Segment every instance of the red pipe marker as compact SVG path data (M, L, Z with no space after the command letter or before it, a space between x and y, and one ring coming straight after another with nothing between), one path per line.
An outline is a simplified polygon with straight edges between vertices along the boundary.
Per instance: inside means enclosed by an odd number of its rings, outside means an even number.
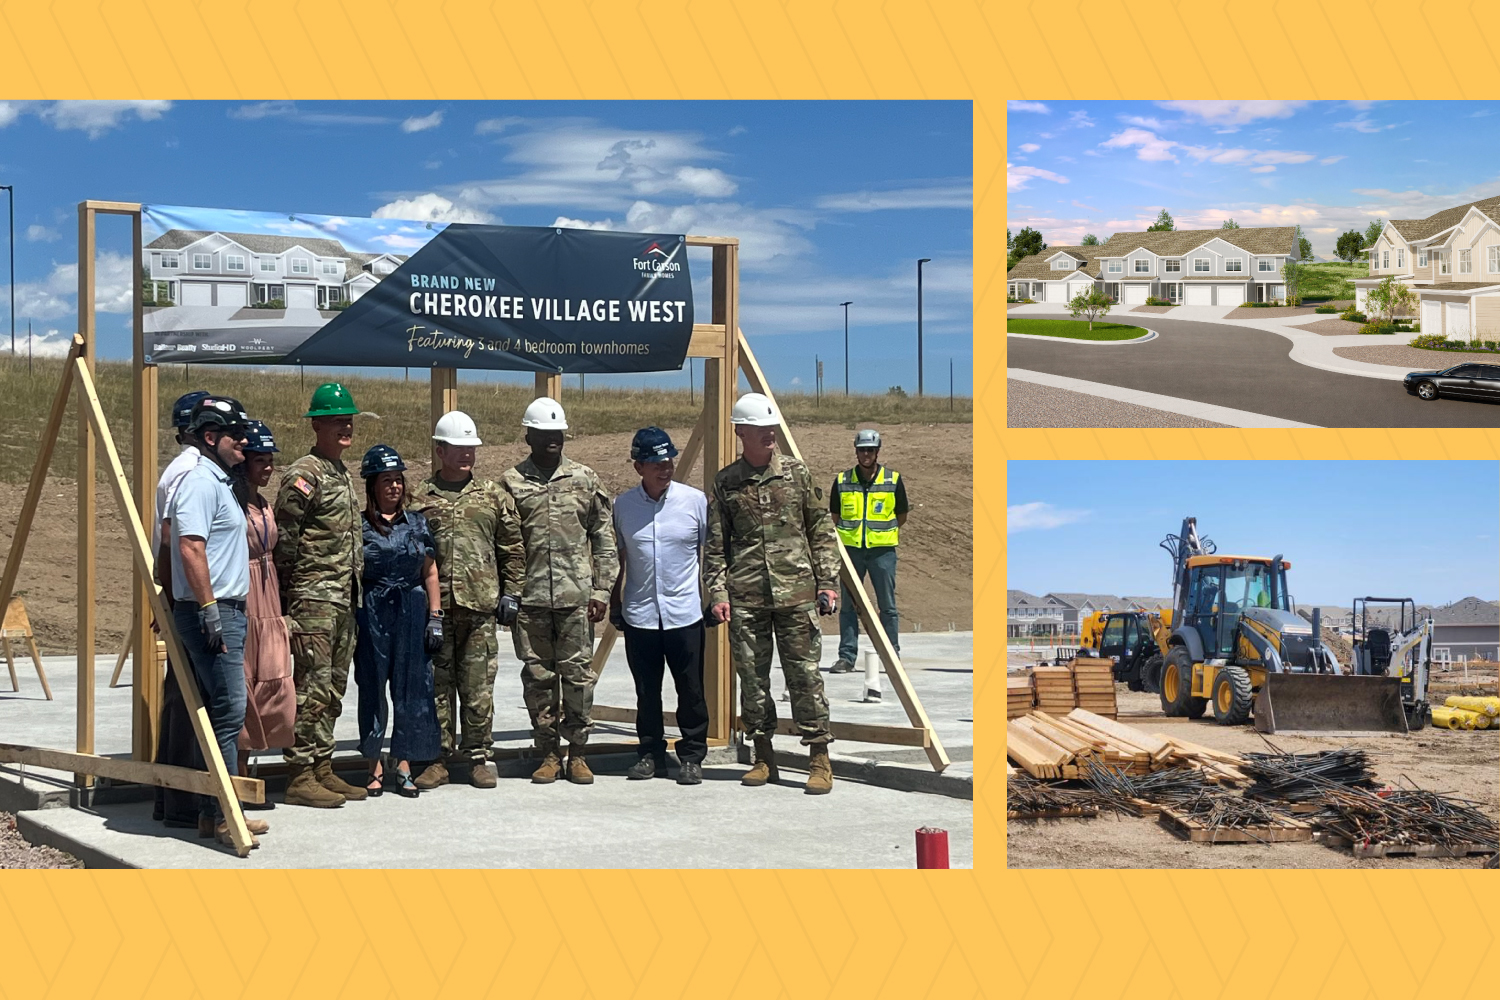
M950 867L949 863L948 832L939 828L923 827L916 831L917 869L946 869Z

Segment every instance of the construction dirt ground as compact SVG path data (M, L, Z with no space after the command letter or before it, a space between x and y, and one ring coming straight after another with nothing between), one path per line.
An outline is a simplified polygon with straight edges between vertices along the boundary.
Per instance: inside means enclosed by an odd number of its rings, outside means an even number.
M1355 860L1349 851L1314 842L1201 844L1181 840L1152 817L1118 816L1102 809L1098 817L1008 821L1007 828L1007 867L1012 868L1122 868L1133 869L1244 868L1326 869L1341 868L1479 868L1485 858L1432 859L1405 857ZM1177 736L1208 748L1234 753L1267 752L1267 739L1280 751L1297 754L1351 747L1367 752L1372 770L1381 783L1438 792L1475 802L1491 816L1500 817L1500 730L1454 731L1430 728L1406 735L1324 736L1285 734L1263 737L1250 726L1223 727L1206 718L1195 721L1164 716L1158 695L1128 691L1124 684L1115 684L1120 723L1153 733ZM1435 705L1451 693L1496 693L1498 681L1492 664L1488 673L1471 669L1467 684L1438 674L1431 693Z

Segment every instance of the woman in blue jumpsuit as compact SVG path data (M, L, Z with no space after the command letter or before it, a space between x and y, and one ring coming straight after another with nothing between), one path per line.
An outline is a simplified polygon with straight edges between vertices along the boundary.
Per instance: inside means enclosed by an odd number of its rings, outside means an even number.
M365 454L360 471L366 485L367 505L362 523L364 564L355 659L361 753L370 763L369 795L380 796L386 775L380 757L389 715L393 715L389 759L396 762L396 792L408 798L420 794L411 777L409 761L434 759L441 754L430 654L442 645L442 625L439 583L434 560L435 543L424 515L402 509L406 493L403 463L394 449L378 444ZM387 704L387 687L394 710Z

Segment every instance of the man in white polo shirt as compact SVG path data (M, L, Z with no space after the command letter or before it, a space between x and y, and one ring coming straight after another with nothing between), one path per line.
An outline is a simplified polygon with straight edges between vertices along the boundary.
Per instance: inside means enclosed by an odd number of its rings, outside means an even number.
M661 698L664 666L671 671L677 694L679 784L701 784L701 765L707 753L708 715L703 686L705 627L700 586L702 550L708 534L707 501L704 492L673 479L677 450L664 430L651 426L636 432L630 454L642 483L616 498L613 508L614 528L620 552L621 580L616 584L610 619L624 635L627 659L637 689L637 731L640 759L627 772L631 780L668 776Z

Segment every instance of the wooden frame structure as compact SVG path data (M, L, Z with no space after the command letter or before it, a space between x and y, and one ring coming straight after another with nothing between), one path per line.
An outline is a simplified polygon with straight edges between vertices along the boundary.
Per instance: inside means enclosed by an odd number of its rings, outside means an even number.
M238 854L246 856L251 842L238 801L263 802L264 782L230 775L218 747L187 658L172 629L162 629L167 661L176 675L209 770L201 771L152 763L162 696L163 660L151 621L170 621L162 592L153 580L154 556L140 511L154 512L158 437L158 369L144 362L140 204L88 200L79 204L78 327L47 422L0 586L0 609L6 606L15 586L27 538L72 390L78 389L77 460L77 720L74 752L0 743L0 761L74 770L79 788L90 788L94 775L218 796ZM712 250L712 322L694 324L687 356L705 359L703 409L679 460L675 478L686 482L701 458L705 490L711 490L715 473L735 460L736 448L730 417L741 371L753 390L773 395L739 325L739 240L731 237L687 236L686 245ZM132 664L132 760L94 754L96 576L95 475L101 448L108 464L108 480L125 524L134 559L132 628L110 683L117 683L127 651ZM97 215L128 216L133 224L134 321L132 475L127 478L95 391L94 298ZM942 771L950 761L878 620L876 610L841 545L841 579L855 600L859 616L909 717L910 727L832 722L834 738L924 748L934 769ZM710 745L728 745L735 729L734 682L727 628L710 629L704 667ZM431 370L431 422L458 406L457 368ZM593 656L594 671L601 671L618 637L615 628L606 624ZM536 394L561 398L560 373L537 373ZM634 722L635 710L598 706L594 714L599 721ZM784 418L777 432L785 453L802 458ZM797 734L789 719L778 732Z

